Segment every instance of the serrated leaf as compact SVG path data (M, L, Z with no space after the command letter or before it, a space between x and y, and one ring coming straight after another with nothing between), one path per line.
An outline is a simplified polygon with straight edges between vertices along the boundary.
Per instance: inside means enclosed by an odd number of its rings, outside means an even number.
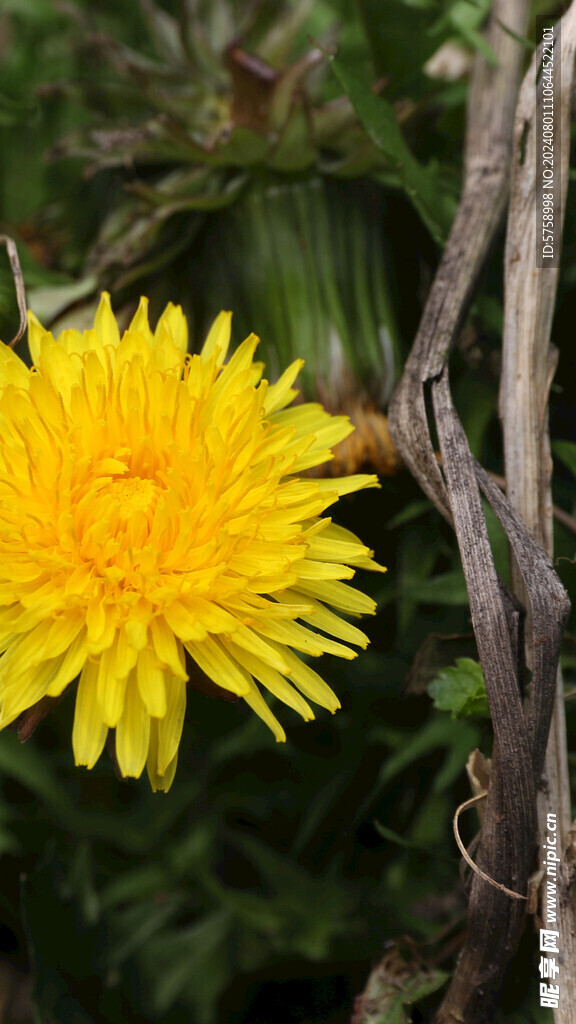
M329 59L334 72L349 98L361 122L371 139L384 154L397 174L401 186L437 242L442 242L447 235L448 219L443 208L438 169L421 165L412 153L403 136L393 107L384 97L375 95L369 84L360 77L357 72L338 56L330 56Z
M442 670L428 688L428 692L434 701L434 705L437 709L451 712L453 718L484 717L489 717L489 708L482 671L480 664L469 658L458 658L455 665Z

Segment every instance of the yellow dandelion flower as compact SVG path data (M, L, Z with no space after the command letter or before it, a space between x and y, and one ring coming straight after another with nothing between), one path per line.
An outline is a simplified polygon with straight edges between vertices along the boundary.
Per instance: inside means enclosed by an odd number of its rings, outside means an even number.
M346 644L367 645L365 634L326 606L357 615L374 611L374 601L348 585L356 567L380 569L358 538L321 515L340 495L378 484L374 476L315 480L298 474L331 458L331 448L352 431L347 417L330 416L317 404L290 405L297 392L292 387L302 363L294 362L273 386L262 378L263 365L252 361L258 339L252 335L227 359L232 314L220 313L199 355L187 355L187 324L180 308L169 305L152 334L144 298L122 338L107 294L103 295L91 331L64 330L56 340L31 313L28 321L32 371L6 346L0 345L0 665L0 729L48 698L57 698L78 676L72 744L77 765L94 766L111 729L115 730L116 757L123 776L139 777L146 763L153 788L168 790L174 776L186 701L185 651L217 686L244 699L281 741L286 735L258 689L258 683L309 720L314 716L307 699L333 711L340 705L333 691L297 652L313 658L327 652L351 659L356 654Z

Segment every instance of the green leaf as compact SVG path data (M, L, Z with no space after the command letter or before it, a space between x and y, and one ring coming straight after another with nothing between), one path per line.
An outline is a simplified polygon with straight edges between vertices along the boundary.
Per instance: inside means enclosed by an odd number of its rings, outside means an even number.
M32 745L24 745L20 743L16 734L12 732L4 732L0 737L0 774L16 779L19 783L38 797L42 803L58 818L68 821L75 816L75 811L69 794L51 769L48 760Z
M308 806L304 811L300 827L296 835L291 851L293 856L297 856L304 848L314 835L319 833L323 821L328 812L340 798L349 778L347 770L335 773L313 797Z
M483 445L485 445L488 426L496 410L497 396L495 388L489 383L481 379L474 381L474 401L470 402L470 380L465 376L453 388L453 397L472 452L481 461L483 454Z
M179 893L163 894L161 900L157 892L155 902L148 900L133 904L110 916L111 928L111 935L106 947L105 964L109 971L115 969L142 947L165 926L167 922L175 918L185 902L185 897Z
M416 94L430 86L421 68L438 48L440 41L430 31L438 12L438 0L387 0L386 5L380 0L357 0L365 26L366 41L372 53L377 75L390 79L390 86L395 96Z
M203 917L189 927L174 932L157 935L144 952L144 960L148 967L149 976L153 981L153 1009L158 1014L164 1014L185 991L196 1010L195 1020L200 1024L209 1024L213 1019L214 1003L229 980L228 958L225 947L230 927L230 914L224 910L218 910Z
M169 883L168 873L161 865L153 863L146 863L125 871L112 879L100 893L101 908L105 911L120 904L147 898L152 899L158 891L165 890Z
M357 1024L409 1024L413 1019L410 1009L415 1003L436 991L447 981L449 976L446 972L427 968L414 959L411 963L395 945L373 970L363 993L356 1001L354 1020Z
M45 861L22 879L22 910L28 950L34 981L32 996L35 1024L59 1024L64 1021L74 1024L92 1024L94 1017L81 1006L79 986L70 983L71 978L85 977L85 965L94 962L94 929L80 929L76 908L70 899L53 846L48 852Z
M172 818L190 804L198 789L198 781L193 778L175 788L171 800L159 805L151 792L144 799L141 813L123 821L123 828L119 828L114 816L107 812L81 810L76 805L69 790L58 776L48 757L33 743L21 744L15 732L0 733L0 776L14 779L38 799L40 809L37 817L45 817L56 822L70 832L80 835L87 839L97 839L139 854L147 850L170 827ZM153 805L155 813L151 818L150 811Z
M489 504L483 500L483 506L491 549L494 559L495 566L497 571L507 585L508 584L510 572L510 554L508 540L502 526L493 510Z
M480 664L469 658L459 658L454 666L449 667L440 672L436 679L429 685L428 691L434 702L434 706L440 710L452 712L452 718L483 717L489 717L489 708L482 671Z
M461 569L446 572L403 588L402 593L404 598L409 597L420 603L460 606L468 604L468 597L464 577Z
M243 834L235 834L231 838L235 846L250 862L266 883L266 896L242 890L222 887L215 879L211 882L220 900L243 924L267 935L270 947L318 961L328 957L333 936L344 931L348 902L342 888L330 877L316 878L289 859L254 837ZM310 906L314 906L314 914L310 913Z
M82 840L73 851L67 883L64 890L66 895L75 896L78 900L81 918L88 926L96 923L100 916L100 899L95 887L94 876L93 852L89 843Z
M385 588L390 592L390 599L396 601L399 629L404 634L410 626L419 603L422 588L428 581L438 556L437 546L434 542L434 535L427 521L412 528L405 528L399 536L398 545L397 567L394 581L396 585L392 586L392 576L385 578Z
M377 727L370 733L370 739L375 742L382 742L398 749L385 761L379 775L379 788L403 771L412 763L426 756L438 748L456 748L460 762L460 771L464 766L469 752L476 745L477 735L475 729L465 723L453 724L441 716L433 718L418 730L408 734L400 730L394 730L383 727Z
M37 105L27 98L23 99L14 99L0 92L0 128L16 126L21 125L23 122L31 120L33 116L37 114Z
M468 45L483 55L490 66L496 66L497 61L493 50L479 30L484 21L490 5L489 0L472 0L457 0L432 28L431 33L438 36L448 31L450 35L454 33L464 45Z
M554 1024L554 1015L551 1009L540 1006L539 979L537 974L535 979L531 978L528 994L522 1000L522 1004L510 1012L498 1009L494 1018L494 1024Z
M255 716L251 716L242 724L238 724L234 730L216 738L213 744L211 754L211 762L215 767L247 754L253 754L261 750L275 749L275 740L268 730L261 730L259 721Z
M415 851L428 857L434 859L440 858L450 863L458 863L454 858L448 857L431 848L429 844L408 839L396 832L392 829L385 826L378 821L374 821L374 825L378 833L385 839L396 845Z
M564 440L557 440L552 443L552 452L559 460L565 464L572 474L576 477L576 443Z
M448 218L442 202L440 174L437 168L424 166L419 163L410 150L401 132L393 106L383 97L375 95L369 84L360 77L354 69L337 56L329 56L333 70L349 98L362 124L375 144L384 153L397 175L401 186L437 242L442 243L446 236L449 225Z
M429 500L419 500L411 502L397 514L390 519L386 525L386 529L390 530L411 522L428 512L432 511L432 507Z

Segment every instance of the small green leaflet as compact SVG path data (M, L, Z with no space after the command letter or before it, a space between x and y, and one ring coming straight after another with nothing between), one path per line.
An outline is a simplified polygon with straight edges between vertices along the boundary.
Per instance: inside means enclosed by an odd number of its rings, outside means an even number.
M489 717L489 708L482 671L480 664L469 658L463 657L456 660L455 665L443 669L433 681L428 685L428 691L437 709L451 712L453 718Z

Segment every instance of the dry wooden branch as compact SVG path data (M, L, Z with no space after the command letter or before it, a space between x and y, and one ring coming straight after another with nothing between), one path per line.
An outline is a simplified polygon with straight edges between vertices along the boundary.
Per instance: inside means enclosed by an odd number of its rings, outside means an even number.
M490 704L494 731L494 748L489 790L476 862L483 872L515 892L525 893L534 854L536 827L536 787L542 770L554 698L560 639L569 607L567 597L540 545L500 491L474 460L451 401L446 362L466 310L471 291L498 226L506 200L514 108L520 75L521 47L513 38L525 33L527 5L523 0L494 0L487 37L499 60L495 69L478 57L469 110L465 179L462 200L406 368L390 410L390 431L405 461L438 508L455 525L470 600L471 613ZM506 966L514 951L523 922L524 906L475 875L470 886L468 935L449 990L437 1016L438 1024L481 1024L491 1019ZM524 593L529 610L529 642L534 653L532 683L526 713L523 704L523 613L496 574L478 487L493 506L509 538L524 584ZM438 464L429 431L425 397L430 396L442 457L442 471Z
M451 521L449 501L428 428L424 385L440 373L457 336L477 279L504 213L507 196L513 118L521 68L522 48L508 31L522 36L526 28L528 0L495 0L486 37L497 58L497 67L491 67L481 55L476 58L470 94L463 194L404 373L390 406L389 425L393 438L407 465L438 509Z
M507 489L509 499L550 556L553 552L552 531L551 461L547 417L549 389L557 358L549 342L559 270L536 268L537 220L535 216L538 166L537 151L542 145L536 110L536 77L542 54L536 51L520 92L515 124L511 203L509 212L505 266L505 312L500 410L503 426ZM559 670L552 726L538 801L540 843L546 839L546 814L556 815L563 856L558 882L558 921L547 924L560 932L561 996L555 1019L563 1024L576 1024L576 907L570 893L575 877L570 826L571 822L562 675ZM554 116L560 136L560 158L555 145L555 192L561 185L561 202L555 216L562 218L565 208L568 177L570 106L576 45L576 6L574 2L560 23L560 48L556 43L555 74L561 74L560 104L554 103ZM512 565L512 588L523 601L525 590L516 565ZM533 652L529 647L526 652L527 665L531 667ZM543 905L542 919L546 924L546 909Z

